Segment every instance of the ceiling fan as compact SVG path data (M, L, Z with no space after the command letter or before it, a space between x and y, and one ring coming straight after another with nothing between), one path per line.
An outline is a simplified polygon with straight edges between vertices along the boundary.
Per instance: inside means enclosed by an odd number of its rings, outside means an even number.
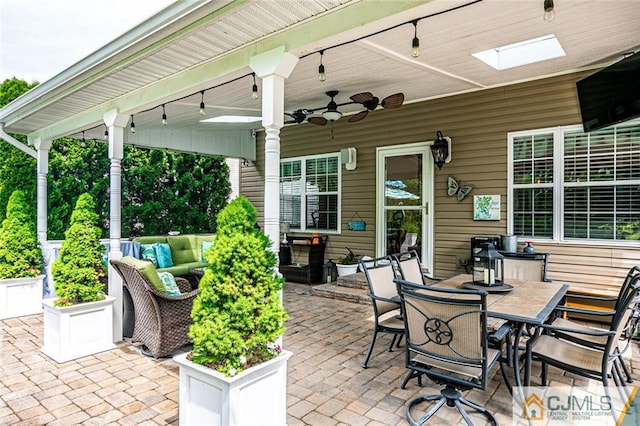
M342 114L338 109L338 107L351 104L361 104L365 109L348 118L348 122L352 123L360 121L368 115L369 111L373 111L379 106L386 109L397 108L403 105L404 97L404 93L398 93L388 96L380 101L380 99L369 92L364 92L356 94L350 97L351 101L338 104L334 98L338 95L339 91L327 91L326 95L330 97L329 103L323 107L296 110L291 113L284 113L293 119L286 123L301 123L306 120L312 124L321 125L325 125L329 122L332 122L341 118ZM322 111L322 116L312 116L310 115Z

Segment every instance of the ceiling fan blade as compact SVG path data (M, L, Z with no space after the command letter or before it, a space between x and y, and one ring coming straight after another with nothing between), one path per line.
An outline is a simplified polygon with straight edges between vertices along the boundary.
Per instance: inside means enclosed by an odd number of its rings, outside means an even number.
M369 111L370 110L365 110L360 112L359 112L352 116L348 119L348 122L351 123L357 122L362 120L368 115Z
M323 117L309 117L308 120L310 123L318 125L326 125L328 120Z
M397 108L401 106L402 106L404 99L404 94L402 93L397 93L391 95L387 97L382 100L381 105L384 108Z
M350 99L354 102L362 104L367 101L371 101L374 97L371 92L363 92L351 96Z

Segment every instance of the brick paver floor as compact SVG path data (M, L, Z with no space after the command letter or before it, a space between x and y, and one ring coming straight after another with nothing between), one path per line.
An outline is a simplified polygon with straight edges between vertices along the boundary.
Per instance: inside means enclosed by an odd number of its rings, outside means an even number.
M156 360L141 355L137 347L126 340L111 351L59 364L50 359L39 351L42 344L42 314L0 321L0 425L178 425L178 368L171 358ZM399 387L406 372L402 347L391 352L386 351L391 337L380 335L367 370L361 366L371 338L372 327L370 306L311 296L306 285L287 284L284 296L284 302L290 316L283 345L294 353L288 364L288 425L406 425L405 408L407 401L421 394L438 393L440 388L425 378L422 388L413 380L404 391ZM469 391L469 399L486 405L502 424L511 424L511 398L496 368L486 391ZM459 424L462 420L454 409L443 407L430 424L435 425ZM551 382L586 384L583 380L550 369ZM637 346L634 342L632 364L634 378L640 378L637 370L640 360Z

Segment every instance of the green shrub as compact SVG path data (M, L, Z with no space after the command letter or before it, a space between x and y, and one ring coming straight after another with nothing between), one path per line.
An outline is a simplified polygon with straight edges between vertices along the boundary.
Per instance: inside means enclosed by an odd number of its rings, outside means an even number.
M267 249L272 245L267 236L255 227L257 215L255 208L246 198L240 196L226 206L218 215L215 245L207 253L208 267L199 285L200 292L194 302L192 313L193 322L189 335L193 343L193 350L189 357L191 361L213 368L230 377L249 367L276 357L280 350L275 341L285 332L284 324L288 317L281 303L280 291L285 281L275 271L277 260L276 255Z
M25 194L20 190L15 190L10 197L7 206L7 217L3 220L0 232L0 279L34 277L40 274L42 267L42 254L31 209L26 201Z
M102 280L107 274L102 259L105 248L100 242L101 230L97 225L99 217L95 210L95 204L92 197L87 193L83 193L78 199L71 217L70 225L65 234L65 239L62 244L58 258L52 266L52 273L55 284L55 291L59 299L55 302L55 306L70 306L80 303L101 300L105 299L105 286Z

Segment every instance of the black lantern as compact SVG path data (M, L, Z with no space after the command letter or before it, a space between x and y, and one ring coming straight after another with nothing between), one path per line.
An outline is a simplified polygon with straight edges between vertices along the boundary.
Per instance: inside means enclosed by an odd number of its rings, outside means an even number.
M483 243L480 250L473 255L473 284L477 285L490 287L493 286L501 286L503 282L504 271L503 266L503 256L497 251L492 243Z
M439 170L444 165L449 155L449 144L447 140L445 140L441 132L437 130L436 139L431 146L431 151L433 156L434 162Z

